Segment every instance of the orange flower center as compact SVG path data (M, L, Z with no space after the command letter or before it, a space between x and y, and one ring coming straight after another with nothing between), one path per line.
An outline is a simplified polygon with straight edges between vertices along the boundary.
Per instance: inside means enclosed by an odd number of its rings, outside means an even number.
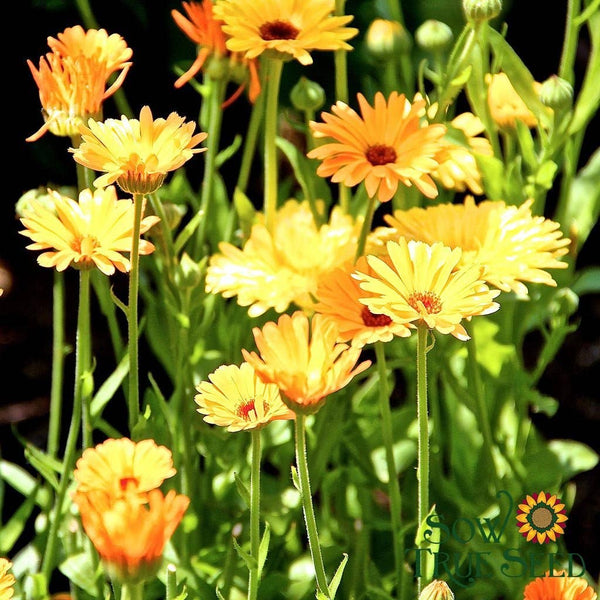
M296 39L300 31L288 21L282 20L276 20L268 22L262 24L259 29L259 34L262 39L268 41L286 39Z
M93 236L85 236L80 238L76 238L73 242L71 246L74 251L82 255L84 259L91 257L94 251L99 245L97 238Z
M135 477L124 477L120 478L119 483L120 488L123 492L127 491L130 487L137 488L139 484L139 480Z
M383 327L388 325L393 321L389 316L381 314L376 314L372 313L368 307L364 306L361 312L361 317L364 324L369 327Z
M238 406L236 412L237 416L241 418L246 421L250 421L250 413L253 412L256 414L255 402L254 398L248 401L243 403ZM265 413L268 411L269 406L267 402L263 402L263 409Z
M423 308L427 314L436 314L440 312L442 308L442 304L440 298L433 292L429 291L427 292L413 292L408 299L408 304L415 310L421 314Z
M376 144L368 148L366 154L366 159L374 166L384 165L390 163L394 163L398 157L395 150L393 147L381 144Z

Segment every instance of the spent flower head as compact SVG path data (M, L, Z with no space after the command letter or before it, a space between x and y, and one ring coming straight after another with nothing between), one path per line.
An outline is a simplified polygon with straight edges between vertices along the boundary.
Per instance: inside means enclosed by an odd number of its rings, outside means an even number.
M251 2L244 0L219 0L215 6L215 16L224 21L223 30L230 36L226 43L231 51L245 53L246 58L251 59L265 53L288 60L295 59L304 65L312 64L313 60L310 52L314 50L349 50L353 48L345 41L357 35L358 29L345 26L354 18L350 15L334 16L335 0L255 0Z
M118 200L115 186L110 186L104 189L95 190L85 189L81 192L77 201L54 190L48 190L47 200L30 202L30 208L24 208L21 223L26 227L20 233L34 241L26 247L32 250L44 250L37 259L40 266L56 268L60 272L71 266L78 268L97 268L106 275L112 275L116 271L129 272L131 262L122 254L132 252L134 205L130 199ZM140 233L144 233L160 220L155 215L142 218ZM154 251L154 245L146 240L139 240L139 254L147 255Z
M430 198L436 197L439 192L430 174L440 166L435 157L441 148L441 141L447 129L441 124L430 125L423 121L425 113L425 100L418 95L412 103L403 95L393 91L387 99L381 92L376 92L373 107L360 92L357 96L360 109L360 115L344 102L338 101L332 108L332 113L321 112L322 122L310 121L310 127L315 138L329 138L333 141L326 141L309 152L307 156L322 161L317 170L317 174L323 177L331 177L331 181L352 187L364 181L366 190L370 198L376 196L380 202L389 201L397 191L399 184L409 186L415 185L421 193Z
M95 187L103 187L115 183L127 193L149 194L157 190L163 183L168 173L179 168L195 154L205 151L207 148L196 148L208 135L203 132L194 134L196 123L186 122L184 118L173 112L166 118L153 119L151 110L147 105L141 108L139 119L130 119L124 116L120 120L110 119L100 122L90 119L87 127L80 126L82 142L78 148L70 148L75 161L93 170L106 173L94 181Z

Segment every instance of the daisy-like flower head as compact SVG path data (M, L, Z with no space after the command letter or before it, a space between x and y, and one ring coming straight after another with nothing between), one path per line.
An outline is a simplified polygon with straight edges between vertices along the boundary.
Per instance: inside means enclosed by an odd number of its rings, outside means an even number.
M309 152L307 156L322 161L317 170L317 174L323 177L331 177L331 181L351 187L363 182L369 197L377 196L379 201L384 202L392 198L400 184L407 186L415 185L425 196L432 198L437 196L438 190L430 174L440 166L435 157L442 148L442 140L447 128L441 124L424 124L425 100L418 95L412 103L403 96L393 91L387 100L381 92L377 92L372 107L361 93L357 94L361 115L339 100L332 108L332 113L321 112L322 123L310 121L310 127L315 138L330 138L334 140L318 146Z
M15 578L13 574L9 572L13 564L6 558L0 558L0 600L10 600L14 594L14 590Z
M189 498L171 489L165 496L159 489L151 489L147 495L147 503L139 503L135 497L127 495L115 500L102 491L78 492L72 497L79 510L84 530L94 545L110 578L123 583L139 583L155 576L160 566L164 547L176 529L189 505Z
M240 368L236 365L223 365L207 377L209 381L202 381L196 388L199 393L195 397L198 412L203 414L205 422L225 427L231 432L260 428L274 420L294 419L295 414L282 402L278 386L273 383L264 383L249 364L243 362Z
M219 293L228 298L236 296L239 306L249 306L249 316L259 316L272 307L279 313L284 312L292 302L300 307L309 309L314 304L313 297L320 280L326 277L333 269L355 256L362 220L355 220L336 207L332 211L329 222L317 229L308 203L289 200L278 210L272 233L268 230L262 221L254 224L249 237L242 249L224 241L219 244L219 252L211 257L206 275L206 292Z
M323 315L324 322L332 322L339 331L338 342L351 342L352 347L362 347L368 344L380 341L385 342L392 340L394 336L407 337L411 334L410 328L401 323L394 322L388 315L372 313L367 306L360 301L367 293L361 289L359 281L351 275L355 269L371 274L373 273L366 261L365 257L361 256L356 263L349 261L342 267L336 269L320 282L316 293L317 303L313 310Z
M74 477L77 484L77 492L84 494L98 490L112 500L133 494L143 501L147 493L159 487L166 479L175 475L171 451L166 447L157 445L155 441L151 439L135 442L127 438L109 439L94 447L86 449L77 462Z
M531 128L537 126L537 118L516 91L507 75L502 72L491 74L486 75L486 82L488 86L488 103L492 117L500 129L514 129L516 121L520 121ZM534 82L534 91L538 92L542 84L538 82Z
M242 53L232 52L226 47L226 41L228 37L223 30L223 22L215 18L213 12L214 4L213 0L203 0L199 2L182 2L187 17L175 9L170 12L177 26L198 46L197 57L187 71L176 80L175 88L181 87L191 79L212 60L220 61L224 60L228 61L227 72L227 77L235 77L240 70L245 71L244 78L238 89L231 98L227 100L226 104L230 104L246 86L249 79L249 101L254 102L260 92L260 83L258 75L258 67L256 59L247 60Z
M584 578L569 576L566 571L554 571L550 574L549 570L543 577L539 577L525 586L524 591L524 600L597 600L597 595L593 588Z
M485 315L496 311L500 306L492 300L499 294L499 290L490 290L481 278L481 267L474 265L459 267L461 248L452 249L438 242L432 245L399 238L398 242L391 241L386 244L388 259L367 255L367 262L373 271L373 275L356 270L354 275L359 279L361 288L372 295L359 300L373 313L388 315L392 320L404 324L422 324L443 334L450 334L463 341L470 339L461 322L477 315Z
M555 495L547 495L543 490L537 494L528 495L518 506L518 511L516 519L519 532L529 541L534 541L540 544L554 542L559 536L564 534L564 524L568 519L565 510L565 504Z
M425 208L414 208L404 211L400 210L384 217L391 228L380 228L374 232L372 239L388 240L403 237L431 244L440 242L449 247L462 249L460 265L477 264L483 268L482 278L489 284L506 292L512 291L525 297L529 291L524 282L540 283L556 287L556 282L546 269L566 268L567 264L559 259L568 253L569 239L562 236L559 223L531 213L532 200L528 200L520 206L508 205L501 201L483 201L476 204L472 196L467 196L462 204L447 203Z
M480 135L484 130L483 124L477 116L468 111L457 116L451 121L449 131L456 130L465 137L466 144L456 143L447 137L443 139L442 147L434 159L440 164L432 173L432 177L441 183L445 188L463 192L468 189L473 193L478 195L483 193L481 175L475 158L476 154L491 156L493 152L490 142L484 137Z
M277 322L267 322L262 329L257 327L253 329L254 338L259 354L242 349L243 357L255 370L260 378L267 383L275 383L281 391L283 400L294 412L311 413L316 412L328 396L346 386L354 376L370 367L371 361L364 361L357 365L361 349L337 342L338 332L333 323L325 323L322 315L314 314L311 319L303 312L297 311L291 315L285 314L280 316Z
M157 190L163 183L168 173L179 168L196 153L203 152L207 148L194 148L208 136L205 132L194 134L196 123L186 122L184 118L173 112L166 118L153 119L151 109L145 105L141 110L139 119L129 119L124 116L120 119L107 119L102 123L89 118L88 127L80 126L82 142L78 148L70 148L76 162L93 170L106 173L94 181L95 187L104 187L116 182L121 189L128 193L148 194Z
M446 582L442 580L437 579L432 581L426 586L422 590L419 596L419 600L454 600L454 594Z
M354 18L350 15L340 16L331 16L335 8L335 0L256 0L252 2L245 0L219 0L215 7L215 16L224 22L223 30L230 36L226 43L231 51L245 53L246 58L252 59L266 52L288 59L295 59L304 65L312 64L313 60L310 54L312 50L349 50L353 48L345 41L354 37L358 33L357 29L345 26Z
M53 201L52 208L41 202L33 204L30 209L25 209L21 221L26 229L19 232L34 241L26 247L32 250L45 250L38 257L38 263L45 267L54 267L59 271L63 271L69 266L80 268L89 268L96 267L106 275L113 275L116 269L122 272L129 272L131 262L121 253L131 252L133 231L134 207L131 199L119 200L114 185L92 192L89 188L80 192L78 202L53 190L48 190L48 195ZM159 221L158 217L150 216L142 219L140 232L144 233ZM149 254L154 251L154 245L146 240L140 240L139 249L141 255Z
M85 30L80 26L74 26L57 35L58 39L49 36L48 43L53 51L40 58L38 69L29 59L27 62L39 91L40 100L43 109L44 125L35 133L27 138L27 141L36 141L48 130L56 135L72 137L79 133L79 128L90 118L100 118L103 101L114 93L122 84L131 64L130 59L133 53L121 36L116 34L108 35L105 30ZM108 81L115 72L120 73L107 90Z

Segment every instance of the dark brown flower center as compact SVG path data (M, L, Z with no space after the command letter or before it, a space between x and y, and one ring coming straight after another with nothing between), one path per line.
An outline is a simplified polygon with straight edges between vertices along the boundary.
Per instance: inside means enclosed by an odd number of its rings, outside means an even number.
M397 156L394 148L390 146L379 144L368 147L366 154L366 159L374 166L383 165L396 162Z
M259 29L259 34L262 39L268 41L286 39L296 39L300 31L288 21L282 20L276 20L268 22L262 24Z
M389 316L381 314L376 314L372 313L368 307L364 306L361 312L361 317L363 322L365 326L370 327L383 327L388 325L393 321Z
M430 291L426 292L414 292L408 299L408 303L412 308L418 312L421 312L421 306L423 306L427 314L436 314L440 312L442 308L442 304L438 296L433 292Z

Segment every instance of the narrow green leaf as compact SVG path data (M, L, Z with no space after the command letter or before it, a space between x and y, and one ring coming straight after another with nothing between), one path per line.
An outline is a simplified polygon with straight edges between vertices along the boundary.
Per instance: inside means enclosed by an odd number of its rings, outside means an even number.
M244 238L247 238L250 234L253 223L254 224L257 212L253 204L243 191L236 187L234 191L233 198L234 205L237 213L239 222Z
M92 399L90 406L90 412L92 419L99 417L105 407L112 398L124 380L129 370L129 362L128 355L125 355L117 367L101 385Z
M234 138L233 142L227 147L223 149L219 152L215 158L215 165L218 170L227 160L228 160L235 154L240 147L242 142L242 136L238 133Z
M69 557L59 565L59 570L73 583L88 593L93 597L96 597L96 582L100 574L99 569L94 567L92 562L90 553L83 552Z
M47 508L51 500L50 494L47 490L39 488L37 480L30 474L21 467L3 459L0 463L0 477L10 485L14 489L26 497L33 496L35 497L36 504L42 508Z
M298 474L296 467L293 464L291 467L291 471L292 481L295 488L299 491L301 491L301 489Z
M37 485L34 493L26 497L24 501L10 518L6 524L0 530L0 554L4 556L10 554L13 548L26 526L29 518L36 503L36 495L39 485Z
M334 576L328 586L330 598L334 599L338 588L341 582L342 576L348 560L348 554L344 553L343 558L334 575Z
M250 493L246 485L240 478L236 472L234 472L234 477L236 485L238 492L248 507L250 507Z
M199 210L190 220L183 229L177 237L175 241L174 248L176 254L179 254L198 227L204 217L204 212Z
M268 523L266 523L264 532L259 546L258 557L258 573L259 579L262 572L268 554L268 550L270 541L270 527Z
M234 536L232 539L235 550L246 565L249 571L257 568L258 564L256 559L249 553L241 548Z
M53 459L40 450L36 448L32 445L28 444L24 451L24 455L26 459L36 470L52 487L57 492L59 487L59 482L54 469L57 461Z

